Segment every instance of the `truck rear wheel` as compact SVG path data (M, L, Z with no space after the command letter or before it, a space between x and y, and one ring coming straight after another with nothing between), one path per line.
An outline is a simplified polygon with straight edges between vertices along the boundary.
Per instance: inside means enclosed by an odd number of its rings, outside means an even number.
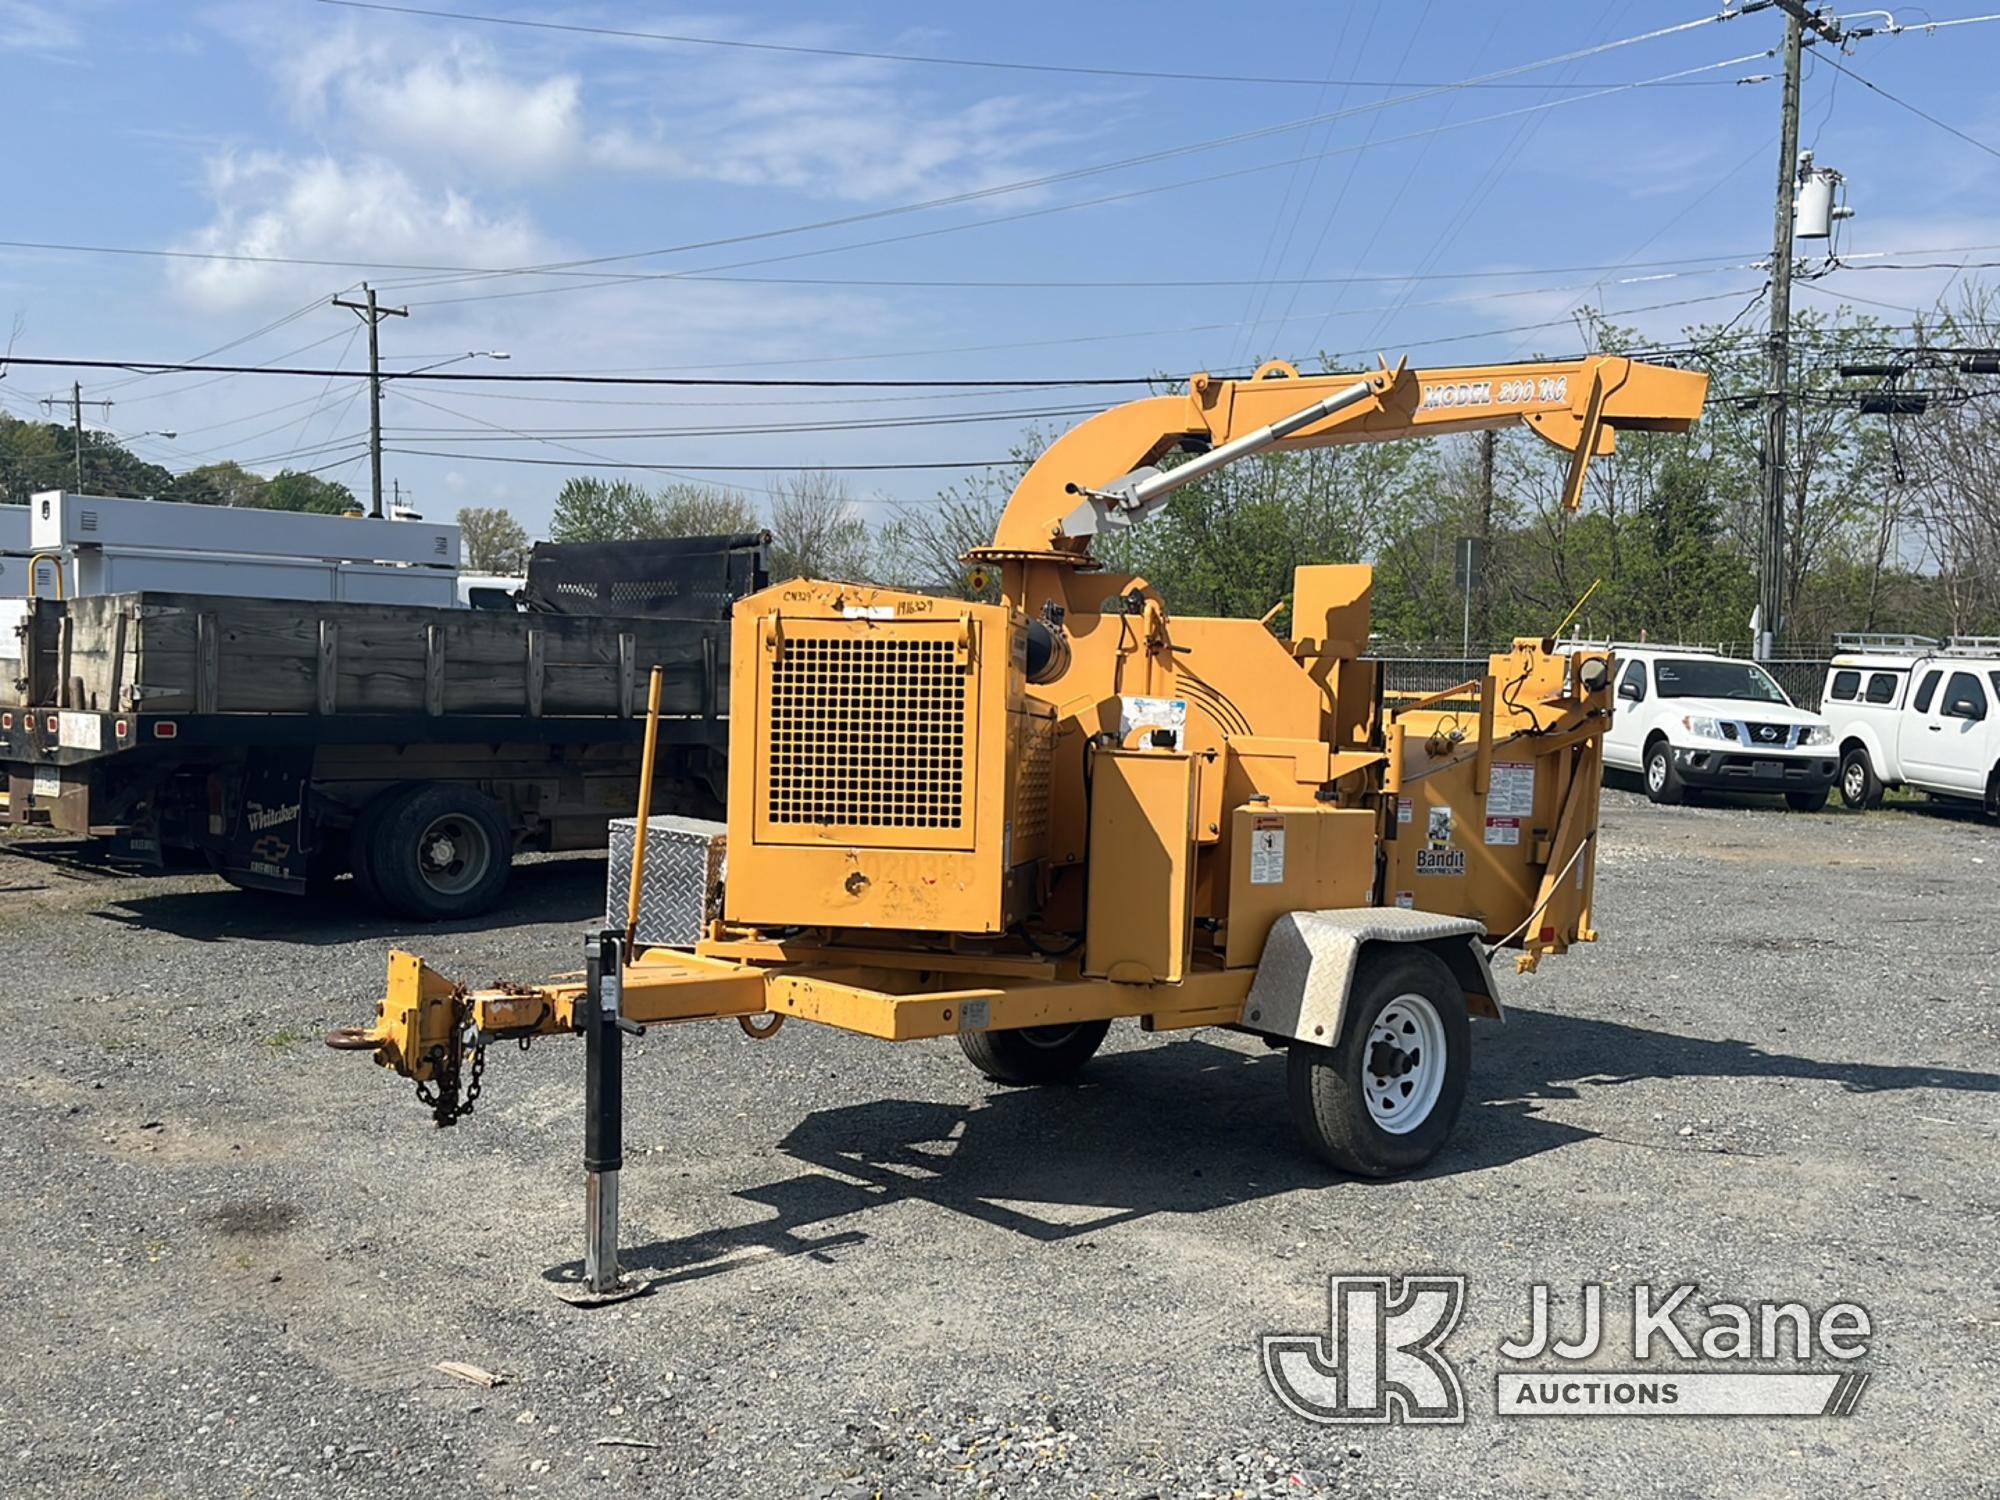
M366 811L357 829L355 874L383 907L398 914L430 921L477 915L494 907L505 887L511 868L512 838L506 814L495 800L463 786L419 785L386 794Z
M1288 1094L1293 1121L1306 1145L1340 1170L1367 1177L1385 1177L1412 1170L1430 1160L1449 1138L1463 1103L1470 1062L1470 1026L1463 991L1445 962L1427 949L1390 943L1364 952L1353 978L1342 1036L1332 1048L1294 1040L1288 1052Z
M1049 1084L1067 1081L1075 1076L1100 1047L1108 1032L1109 1020L1097 1020L1070 1024L957 1034L962 1050L978 1069L996 1082L1019 1085Z
M1839 789L1843 805L1850 810L1865 810L1880 807L1885 789L1874 771L1866 749L1858 745L1844 755L1840 773Z

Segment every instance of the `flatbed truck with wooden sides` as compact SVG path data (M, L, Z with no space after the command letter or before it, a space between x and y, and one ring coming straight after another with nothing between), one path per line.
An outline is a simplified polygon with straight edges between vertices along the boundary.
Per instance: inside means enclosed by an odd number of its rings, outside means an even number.
M5 820L105 841L110 855L150 866L191 854L240 887L298 894L324 891L343 873L385 910L426 921L476 915L500 902L516 851L603 848L608 821L636 802L648 681L661 668L662 726L654 805L696 816L720 816L724 803L731 604L768 582L766 537L753 534L600 548L539 548L519 612L147 592L0 601L0 784L9 793Z

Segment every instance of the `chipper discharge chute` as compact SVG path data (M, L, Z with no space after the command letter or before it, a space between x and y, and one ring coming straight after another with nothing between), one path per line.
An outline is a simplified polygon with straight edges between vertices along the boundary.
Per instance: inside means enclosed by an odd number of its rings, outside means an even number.
M1227 1026L1288 1048L1291 1113L1310 1147L1343 1170L1385 1176L1425 1162L1451 1133L1467 1080L1470 1017L1502 1014L1489 956L1512 948L1522 969L1590 938L1601 737L1612 712L1609 657L1524 638L1449 692L1388 706L1368 643L1370 571L1361 565L1299 567L1285 637L1256 620L1180 618L1145 580L1101 571L1089 553L1093 534L1144 520L1179 485L1250 453L1526 425L1571 454L1565 499L1578 503L1589 457L1611 451L1618 430L1685 431L1701 412L1706 377L1612 356L1558 363L1307 378L1277 364L1242 382L1195 376L1185 394L1139 400L1090 418L1052 445L1024 477L976 566L999 571L1002 601L991 605L831 581L792 580L740 600L733 617L727 872L718 915L678 947L634 942L630 926L591 935L583 980L468 992L398 954L374 1025L334 1036L416 1082L442 1124L464 1112L489 1043L563 1031L587 1036L588 1284L615 1287L621 1031L671 1021L733 1017L759 1036L796 1017L892 1040L953 1036L988 1076L1019 1085L1068 1078L1122 1017L1156 1030ZM645 877L642 808L632 911Z

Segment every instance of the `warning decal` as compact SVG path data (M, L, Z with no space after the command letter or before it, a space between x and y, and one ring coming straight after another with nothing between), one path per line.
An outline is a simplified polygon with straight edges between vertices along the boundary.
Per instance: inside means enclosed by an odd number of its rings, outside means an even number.
M1428 809L1427 826L1427 841L1433 849L1441 849L1450 843L1453 826L1453 815L1450 807L1433 807Z
M1254 885L1282 884L1284 880L1285 850L1285 818L1280 815L1259 815L1253 818L1250 845L1250 883Z
M1397 820L1399 824L1406 825L1413 823L1414 801L1408 797L1398 797Z
M1533 762L1507 762L1497 761L1492 764L1486 810L1490 818L1531 818L1534 813L1536 770ZM1487 843L1498 842L1489 836Z
M1519 845L1521 820L1517 817L1502 817L1488 816L1485 821L1485 831L1484 842L1488 845Z
M1415 903L1415 892L1408 890L1396 892L1395 899L1395 906L1404 909L1414 909Z

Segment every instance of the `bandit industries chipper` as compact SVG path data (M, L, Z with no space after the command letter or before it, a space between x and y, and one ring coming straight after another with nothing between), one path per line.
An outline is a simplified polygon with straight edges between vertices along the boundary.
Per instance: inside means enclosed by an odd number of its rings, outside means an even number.
M1181 618L1145 580L1102 571L1089 550L1093 535L1140 523L1184 483L1258 452L1458 433L1522 423L1569 454L1564 502L1578 505L1590 456L1612 452L1618 430L1685 432L1701 413L1706 377L1613 356L1561 362L1310 377L1275 362L1245 381L1194 375L1185 393L1138 400L1088 419L1051 445L1024 477L973 568L998 571L997 605L834 581L792 580L743 598L733 611L726 870L718 912L685 947L634 942L648 826L641 808L628 923L590 935L582 980L469 991L398 953L374 1024L329 1037L412 1079L442 1125L467 1110L489 1045L578 1030L586 1035L587 1284L616 1290L616 1193L622 1126L621 1033L660 1023L731 1017L760 1037L794 1017L893 1040L955 1036L976 1067L1006 1084L1052 1083L1077 1073L1121 1017L1155 1031L1226 1026L1289 1049L1290 1112L1309 1146L1342 1170L1386 1176L1426 1162L1451 1132L1467 1082L1470 1016L1502 1016L1488 958L1511 947L1522 970L1594 934L1590 921L1603 733L1612 712L1609 657L1520 638L1473 680L1416 701L1386 700L1369 641L1370 569L1350 564L1297 567L1287 637L1262 620Z

